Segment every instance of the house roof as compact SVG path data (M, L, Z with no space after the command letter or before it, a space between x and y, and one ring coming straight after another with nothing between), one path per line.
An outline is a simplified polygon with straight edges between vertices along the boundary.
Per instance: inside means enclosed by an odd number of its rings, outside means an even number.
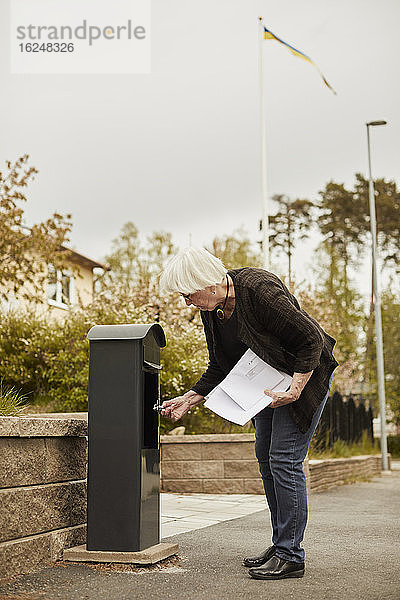
M111 268L107 265L94 260L80 253L73 249L69 248L63 245L62 248L72 253L70 257L69 257L71 261L80 263L89 268L93 268L97 267L107 271Z
M70 252L71 252L70 260L80 263L89 268L93 268L97 267L107 271L111 270L109 265L103 264L88 257L80 253L73 249L63 245L62 244L61 248ZM31 228L27 226L23 226L19 228L27 235L29 235Z

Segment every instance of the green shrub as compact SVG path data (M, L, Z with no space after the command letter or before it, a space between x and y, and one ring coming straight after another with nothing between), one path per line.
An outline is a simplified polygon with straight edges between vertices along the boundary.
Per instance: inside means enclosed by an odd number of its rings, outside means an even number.
M388 452L391 454L392 458L400 458L400 434L398 435L391 435L387 437Z
M162 366L161 377L161 385L162 399L164 400L172 398L188 391L193 384L198 380L203 372L208 359L204 335L198 324L194 323L186 323L179 326L171 326L166 323L161 323L166 334L167 340L167 346L161 350L161 362Z
M120 297L117 303L101 296L92 306L71 310L62 322L51 320L32 311L5 312L0 320L0 371L6 384L32 396L32 412L87 411L88 361L89 344L86 338L89 329L96 324L137 323L152 323L159 319L167 338L167 347L161 350L161 400L170 399L189 390L200 377L208 364L208 356L203 328L197 311L189 312L185 306L158 305L146 305L135 308L130 297ZM244 428L225 421L201 405L188 412L181 421L174 423L168 419L161 418L161 432L167 432L179 425L184 425L187 433L203 433L244 432L252 429L251 424Z
M0 366L3 379L9 386L21 388L23 393L41 393L46 387L45 379L46 365L45 351L51 346L51 330L46 321L32 312L8 312L0 319Z
M106 298L101 298L85 309L78 308L69 312L62 321L51 320L32 311L17 311L4 313L0 321L0 371L7 386L21 389L21 394L32 394L33 410L39 410L41 405L48 411L87 411L88 361L89 344L86 338L89 329L96 324L137 323L152 323L158 319L163 307L147 305L139 307L133 306L129 298L120 298L118 304ZM163 367L161 377L161 396L163 400L172 398L185 392L197 381L207 363L207 350L203 331L197 314L185 319L179 311L174 310L169 323L161 322L169 344L161 352L161 363ZM187 421L198 423L201 414L210 412L200 407L186 417ZM169 420L162 418L162 430L168 430L177 426Z
M86 338L88 330L96 323L149 322L150 319L145 310L132 307L128 310L124 306L119 312L111 303L103 302L84 309L70 311L63 322L48 319L31 311L24 312L20 311L8 312L2 315L0 322L0 371L4 380L8 386L21 389L21 394L32 393L32 401L37 404L43 403L50 404L55 411L87 411L88 359L88 342Z

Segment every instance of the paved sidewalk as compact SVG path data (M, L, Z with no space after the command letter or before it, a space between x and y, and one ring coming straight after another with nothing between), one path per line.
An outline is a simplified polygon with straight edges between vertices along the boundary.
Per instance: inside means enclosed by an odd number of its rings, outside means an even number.
M266 501L265 496L245 494L177 494L161 493L161 535L163 539L169 536L187 532L251 514L266 509Z
M395 469L391 475L374 478L371 482L361 482L333 489L310 496L310 518L305 540L306 558L306 573L303 579L276 581L258 581L250 578L246 569L241 566L242 557L263 550L269 543L271 534L268 510L259 510L262 505L256 503L262 498L248 497L251 514L205 526L202 517L218 520L223 514L231 519L235 510L244 510L246 503L242 496L236 496L227 509L228 497L220 497L220 502L207 496L165 495L163 499L164 529L164 535L180 544L179 559L169 559L162 565L133 569L129 566L118 566L101 568L79 564L58 563L29 576L22 576L7 584L0 586L0 600L168 600L248 600L253 598L259 600L400 600L400 470ZM199 522L201 527L170 536L173 528L196 527Z

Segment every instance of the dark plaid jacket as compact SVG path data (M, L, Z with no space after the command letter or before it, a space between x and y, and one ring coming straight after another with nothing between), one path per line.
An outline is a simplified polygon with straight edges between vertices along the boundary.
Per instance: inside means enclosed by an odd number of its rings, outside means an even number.
M278 277L272 273L261 269L248 267L228 271L234 282L235 289L237 324L237 336L244 344L270 365L291 375L295 372L305 373L313 370L313 374L303 390L298 400L290 404L290 412L300 431L304 433L309 428L314 413L328 391L330 376L338 364L332 353L336 341L323 330L316 320L300 307L297 300ZM222 349L219 345L211 312L201 310L201 316L204 327L209 354L209 366L200 379L191 389L205 397L229 372Z

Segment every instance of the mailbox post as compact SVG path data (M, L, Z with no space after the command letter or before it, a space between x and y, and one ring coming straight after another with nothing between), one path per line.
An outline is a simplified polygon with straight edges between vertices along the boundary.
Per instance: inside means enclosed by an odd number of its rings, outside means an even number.
M164 332L161 326L157 323L149 325L136 324L118 325L99 325L92 327L87 336L90 344L89 369L88 470L87 529L87 543L63 550L63 558L68 561L154 564L177 553L179 547L177 543L160 542L160 463L159 418L159 397L160 349L166 345Z
M88 425L89 453L88 458L87 551L137 552L160 543L160 468L159 413L152 408L159 398L160 347L165 347L165 337L162 327L158 324L148 325L96 325L87 333L90 344L89 375L89 410Z

